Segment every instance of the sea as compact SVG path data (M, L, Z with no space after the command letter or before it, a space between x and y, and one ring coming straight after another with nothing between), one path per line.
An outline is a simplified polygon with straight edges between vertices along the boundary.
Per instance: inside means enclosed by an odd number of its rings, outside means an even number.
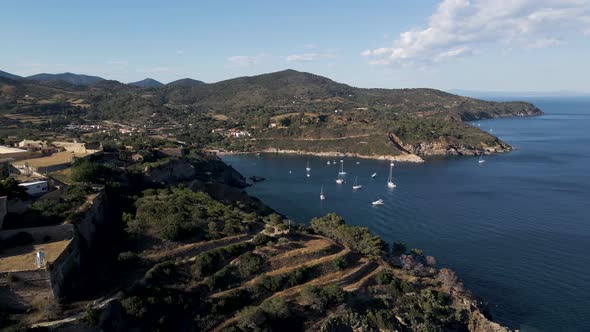
M395 163L392 176L397 188L386 188L390 162L352 158L331 158L277 154L247 155L229 155L222 158L246 177L255 175L267 178L246 189L248 193L259 198L271 207L296 222L307 224L312 218L334 212L342 216L348 224L365 226L389 242L404 242L410 248L419 248L436 258L438 267L452 268L475 296L486 301L494 322L523 331L590 331L590 98L534 98L526 99L542 109L546 115L536 117L491 119L469 123L497 136L514 147L512 152L484 157L485 162L479 163L477 157L455 157L432 159L423 164ZM335 184L341 159L347 173L345 185ZM364 187L353 192L352 186L355 179ZM371 202L383 198L384 205L374 207ZM323 202L319 198L321 185L327 198ZM308 178L305 169L308 162L311 168Z

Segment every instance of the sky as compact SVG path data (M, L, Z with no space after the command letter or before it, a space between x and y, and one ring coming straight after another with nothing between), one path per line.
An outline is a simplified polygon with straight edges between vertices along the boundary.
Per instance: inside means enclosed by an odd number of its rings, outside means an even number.
M214 82L238 76L255 75L289 68L313 73L358 87L404 88L428 87L446 90L515 91L572 91L590 93L590 0L356 0L240 1L236 0L196 1L109 0L93 1L60 0L42 1L2 1L0 27L0 70L24 76L42 72L56 73L69 72L95 75L128 83L150 77L165 83L185 77Z

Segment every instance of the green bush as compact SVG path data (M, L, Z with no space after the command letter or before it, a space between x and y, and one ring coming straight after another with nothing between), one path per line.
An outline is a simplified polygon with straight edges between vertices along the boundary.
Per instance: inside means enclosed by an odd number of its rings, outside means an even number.
M200 254L195 257L195 261L193 265L192 272L194 278L199 279L212 273L220 268L225 262L235 258L251 248L252 244L247 242L243 242L230 245L220 248L208 251Z
M245 278L250 276L261 271L264 262L261 256L250 252L248 252L241 256L239 260L239 272L241 276Z
M329 306L335 305L343 302L345 298L345 293L343 289L336 285L329 285L324 287L316 286L305 286L300 293L298 299L299 303L316 311L322 312Z
M314 231L348 246L359 253L364 254L374 259L380 258L383 254L386 247L385 243L379 236L372 236L368 228L362 227L350 226L346 225L343 219L334 213L332 213L323 217L312 219L311 226Z
M161 190L156 193L146 194L136 202L137 209L134 224L127 227L132 230L141 231L149 226L154 227L161 237L168 240L181 240L192 236L211 239L244 233L249 225L243 221L248 218L248 214L233 207L225 205L213 199L205 193L192 191L186 188L179 187Z

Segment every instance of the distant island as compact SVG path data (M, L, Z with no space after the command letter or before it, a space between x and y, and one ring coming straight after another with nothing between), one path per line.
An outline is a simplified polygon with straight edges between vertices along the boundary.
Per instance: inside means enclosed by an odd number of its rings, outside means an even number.
M107 80L93 76L70 74L41 74L23 78L4 72L0 77L0 110L4 127L31 129L28 135L43 135L50 131L63 132L66 125L71 125L69 135L91 137L103 129L90 130L95 127L122 129L142 136L164 138L197 147L223 152L274 152L405 160L421 162L422 157L452 155L477 155L511 151L511 146L494 136L464 122L499 117L543 115L541 110L528 102L493 102L464 97L432 89L362 89L335 82L322 76L291 70L284 71L249 77L242 77L209 84L197 80L185 79L165 84L149 79L128 84Z

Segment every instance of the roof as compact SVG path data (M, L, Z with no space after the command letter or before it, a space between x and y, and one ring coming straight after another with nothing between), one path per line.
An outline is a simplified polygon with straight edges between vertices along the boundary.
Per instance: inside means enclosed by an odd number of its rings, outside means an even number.
M0 154L9 153L14 153L29 152L26 150L15 148L4 146L0 146Z
M48 182L46 181L33 181L35 182L20 183L19 186L29 186L42 184L46 184Z

